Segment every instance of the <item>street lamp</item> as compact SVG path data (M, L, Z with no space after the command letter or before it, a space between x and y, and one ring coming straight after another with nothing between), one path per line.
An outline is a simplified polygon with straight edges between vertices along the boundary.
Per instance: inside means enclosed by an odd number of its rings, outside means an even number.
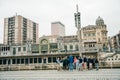
M82 50L81 52L82 48L82 44L81 31L81 19L80 21L81 16L80 12L78 12L78 5L76 5L77 11L75 14L74 12L75 22L75 26L78 30L78 34L79 46L78 44L79 48L79 55L82 56Z

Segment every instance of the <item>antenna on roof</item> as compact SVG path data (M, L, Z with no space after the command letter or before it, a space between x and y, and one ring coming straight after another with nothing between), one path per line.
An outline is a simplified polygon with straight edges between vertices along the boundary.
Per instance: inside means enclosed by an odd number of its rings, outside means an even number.
M17 17L17 13L16 11L16 15Z
M78 5L77 3L76 7L77 13L78 11Z

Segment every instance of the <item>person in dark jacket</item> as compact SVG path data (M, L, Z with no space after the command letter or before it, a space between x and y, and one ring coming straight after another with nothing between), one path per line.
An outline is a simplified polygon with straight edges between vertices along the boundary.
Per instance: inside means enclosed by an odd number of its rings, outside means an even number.
M81 65L83 65L83 69L85 69L86 71L87 67L87 59L85 55L83 57L83 62L85 62Z
M67 56L65 56L63 62L63 69L66 70L68 69L68 66L69 62Z
M74 60L72 55L70 55L69 58L69 70L73 70L73 62Z
M79 70L82 71L84 69L82 67L83 61L82 57L79 57Z
M94 70L95 68L95 57L93 57L93 63L92 64Z
M93 69L94 60L92 55L90 58L90 62L89 67L90 70Z
M91 60L89 55L87 62L87 67L89 71L90 68L90 64Z
M97 58L95 58L95 64L96 70L99 70L99 62Z

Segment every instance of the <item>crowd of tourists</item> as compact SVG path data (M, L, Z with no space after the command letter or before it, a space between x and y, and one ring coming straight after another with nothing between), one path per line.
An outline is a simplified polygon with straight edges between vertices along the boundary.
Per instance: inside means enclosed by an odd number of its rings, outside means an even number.
M58 57L56 61L58 65L57 68L59 70L74 70L75 69L79 71L87 70L91 70L94 69L99 70L99 62L97 58L92 56L85 57L87 56L84 55L83 57L79 56L75 57L77 56L73 57L71 54L70 56L66 56L62 58L60 58Z

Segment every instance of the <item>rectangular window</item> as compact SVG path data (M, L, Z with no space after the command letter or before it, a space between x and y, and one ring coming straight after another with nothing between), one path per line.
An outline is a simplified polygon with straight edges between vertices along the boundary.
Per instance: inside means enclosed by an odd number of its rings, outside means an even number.
M49 63L53 62L51 61L51 57L48 57L48 63Z
M26 47L23 47L23 51L26 51Z
M30 58L30 63L33 63L33 58Z
M89 47L92 47L91 43L90 45L89 43Z
M17 59L17 64L20 64L20 59Z
M6 64L6 59L4 59L3 62L3 64Z
M34 63L37 63L37 58L34 58Z
M21 50L21 47L18 47L18 52L22 51Z
M88 35L89 36L91 36L90 32Z
M95 33L92 33L93 36L95 36Z
M13 48L13 55L17 54L16 53L16 48Z
M21 59L21 64L24 64L24 59Z
M70 49L73 49L73 45L70 45Z
M64 45L64 49L67 50L67 45Z
M25 64L28 64L28 58L25 59Z
M56 62L56 57L53 57L53 62Z
M50 45L50 49L57 49L58 47L57 43L51 43Z
M38 63L42 63L42 59L40 58L38 58Z
M12 64L15 64L16 63L16 59L12 59Z

